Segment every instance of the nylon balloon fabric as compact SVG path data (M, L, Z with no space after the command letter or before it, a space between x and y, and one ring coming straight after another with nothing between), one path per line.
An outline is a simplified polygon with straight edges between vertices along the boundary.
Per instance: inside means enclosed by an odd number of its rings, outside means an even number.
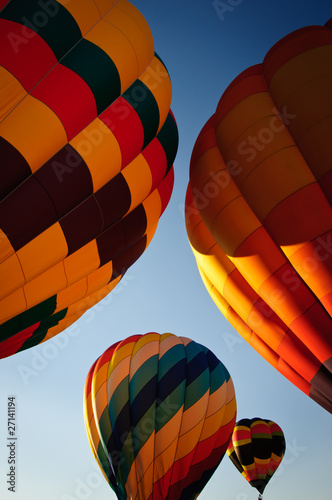
M202 129L193 148L190 166L190 178L186 199L186 226L188 236L202 280L217 306L238 332L275 368L325 409L332 413L332 210L332 163L330 151L330 139L332 131L332 38L331 23L324 26L309 26L293 32L275 44L265 56L263 63L248 68L233 81L222 95L215 112Z
M0 23L0 157L1 165L0 204L0 357L6 357L47 340L71 325L88 309L107 295L119 282L127 270L143 253L154 235L158 222L170 199L174 178L173 165L178 145L178 133L175 120L170 108L172 91L170 79L164 64L154 50L153 38L147 22L138 10L126 0L68 0L58 1L12 0L1 2Z
M84 398L84 416L86 429L93 453L106 479L116 494L118 499L159 500L195 499L203 489L225 454L234 428L236 416L236 400L232 380L226 368L209 349L189 339L168 333L162 335L153 332L143 335L134 335L114 344L101 355L91 368L86 379Z
M257 418L250 419L246 418L238 421L234 428L231 441L227 450L227 454L237 469L249 483L252 486L262 495L266 486L277 469L285 453L286 445L284 434L280 427L274 421Z

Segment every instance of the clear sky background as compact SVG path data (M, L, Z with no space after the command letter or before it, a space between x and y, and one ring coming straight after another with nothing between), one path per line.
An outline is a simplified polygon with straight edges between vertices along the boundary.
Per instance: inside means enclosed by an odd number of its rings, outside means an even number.
M216 2L209 0L132 0L134 4L145 16L152 30L156 51L164 61L171 76L173 91L172 109L178 124L180 139L178 154L175 161L175 184L172 199L161 220L154 239L139 261L132 266L113 293L87 313L71 328L46 343L0 361L0 498L4 500L116 500L115 495L100 473L90 449L83 422L83 389L88 370L97 357L114 342L136 333L169 332L194 339L210 348L228 368L235 386L238 410L237 419L259 417L272 419L280 425L286 435L287 451L281 466L267 487L264 496L265 500L296 499L307 500L331 498L331 415L296 388L253 350L226 321L213 302L200 279L187 239L184 217L184 200L189 174L190 155L198 133L206 121L214 112L221 95L230 82L246 67L261 62L268 49L283 36L296 29L311 24L324 24L332 15L331 0L228 0ZM258 496L226 456L199 498L203 500L252 500ZM9 471L7 440L7 397L16 395L17 446L16 493L8 492L6 475ZM221 4L228 5L229 9L222 14Z

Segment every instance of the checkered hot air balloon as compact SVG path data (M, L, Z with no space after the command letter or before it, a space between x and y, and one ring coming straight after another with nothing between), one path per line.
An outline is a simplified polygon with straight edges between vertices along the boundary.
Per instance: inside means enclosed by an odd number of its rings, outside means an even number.
M144 252L156 229L159 219L167 205L173 188L173 165L178 143L177 127L170 108L172 90L168 73L163 63L155 53L153 39L148 24L138 10L126 0L0 0L0 341L0 357L5 357L43 342L65 329L114 288L127 270Z
M249 484L259 491L259 500L262 499L262 495L266 486L280 464L285 452L286 446L284 435L280 427L274 421L258 418L249 419L245 418L238 421L235 426L227 452L230 459Z
M101 355L91 368L86 380L84 399L84 410L85 424L91 447L105 477L120 500L130 499L145 500L190 500L196 498L210 478L225 454L234 427L236 415L236 403L233 383L226 368L209 349L189 339L171 334L148 333L144 335L135 335L113 345Z

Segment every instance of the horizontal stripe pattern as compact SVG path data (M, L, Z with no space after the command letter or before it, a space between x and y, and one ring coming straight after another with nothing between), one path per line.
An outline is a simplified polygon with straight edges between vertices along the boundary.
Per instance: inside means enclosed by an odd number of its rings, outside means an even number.
M233 385L228 371L209 349L189 339L167 333L160 335L153 332L143 335L135 335L115 344L102 354L88 374L85 387L85 424L93 451L111 486L119 499L131 498L144 499L150 498L165 499L196 498L220 462L226 450L235 423L236 405ZM106 454L109 464L104 464Z
M2 165L0 215L1 237L0 260L0 358L50 338L78 318L91 306L106 296L147 247L171 196L174 180L173 165L178 145L178 134L175 119L170 111L171 87L168 73L160 58L155 55L151 33L143 16L130 2L109 0L96 7L96 1L86 0L86 11L76 1L67 6L53 0L46 2L12 0L0 13L1 40L0 63L3 67L0 80L12 89L4 99L0 129L0 153ZM46 305L50 299L55 301L54 310L49 310Z
M221 97L215 113L202 128L193 149L190 166L190 179L186 200L186 222L187 232L202 278L217 305L240 333L277 369L327 410L332 412L331 332L332 254L330 250L332 220L331 201L325 180L332 170L329 149L331 103L330 88L332 37L330 30L325 27L307 27L278 42L266 56L263 63L247 69L232 82ZM302 106L307 100L314 103L312 107Z
M236 422L227 451L228 456L238 470L248 482L262 494L264 490L283 458L286 449L286 445L284 435L280 427L275 422L265 419L255 418L251 419L245 418Z

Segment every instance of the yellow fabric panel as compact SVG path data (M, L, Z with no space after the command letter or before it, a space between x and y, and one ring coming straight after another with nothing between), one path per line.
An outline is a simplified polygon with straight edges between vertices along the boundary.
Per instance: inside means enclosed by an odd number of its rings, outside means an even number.
M7 70L3 67L0 67L0 123L7 115L27 94L24 88L18 80Z
M63 5L71 14L75 19L80 29L83 37L90 28L96 23L98 22L101 16L96 3L92 0L59 0L58 4L59 3Z
M306 163L301 154L296 147L292 147L281 150L270 156L253 170L243 183L241 190L244 197L258 218L263 223L265 218L276 205L295 192L306 186L315 182L315 178Z
M114 371L117 366L123 359L128 358L129 363L133 347L135 343L135 341L130 342L125 344L121 346L122 347L116 349L108 366L108 372L107 377L109 378L110 374Z
M213 299L219 309L227 318L228 320L228 316L227 313L230 307L229 303L226 300L221 294L214 286L212 283L205 274L201 267L198 267L199 272L203 282L212 299Z
M94 375L92 379L91 391L92 397L92 402L93 406L97 409L96 416L97 420L108 404L107 397L107 392L106 390L107 382L108 363L103 363L102 366L98 365L98 371L94 371Z
M27 283L24 287L24 291L27 303L27 309L28 309L36 305L54 295L66 286L67 282L63 266L63 262L61 262L54 266Z
M203 425L203 421L205 417L209 399L209 392L207 391L198 401L189 408L186 409L183 413L181 428L181 432L180 437L188 433L193 429L194 429L198 426ZM194 442L197 442L199 440L199 436L196 441L194 438Z
M127 183L130 190L131 196L131 204L129 209L129 213L140 204L149 194L151 190L152 184L152 176L150 168L147 162L142 154L139 154L122 172L123 176Z
M269 85L269 89L279 109L288 104L288 96L297 92L300 87L307 82L327 74L327 68L332 68L332 45L320 46L297 55L281 66L274 74ZM306 100L303 104L306 106Z
M159 132L167 117L171 105L172 91L171 84L169 75L165 67L157 57L154 57L149 66L145 70L141 76L140 79L151 91L155 98L158 105L160 117L158 131Z
M11 293L25 284L25 278L18 255L14 254L0 264L0 299Z
M248 206L243 197L239 197L230 202L220 213L218 210L218 202L215 203L215 211L216 215L211 230L212 235L219 245L228 256L233 256L237 249L245 239L261 226L260 222L250 209L248 211Z
M223 156L227 155L228 150L234 141L246 131L250 134L250 128L252 124L258 122L267 116L272 115L275 105L268 92L261 92L247 97L234 106L230 112L221 120L221 122L216 124L216 137L219 148Z
M221 293L223 293L224 286L230 274L234 271L235 267L234 263L227 257L217 245L213 248L214 255L204 255L198 254L193 248L193 252L196 258L197 263L204 273L218 290Z
M113 265L112 261L108 262L108 263L89 274L87 278L88 282L88 290L87 292L89 295L99 290L103 287L107 285L112 275L113 271ZM119 277L118 276L117 281Z
M119 2L119 0L93 0L94 2L97 6L101 16L104 16L115 4Z
M135 344L131 355L132 359L132 363L131 367L133 372L136 372L137 370L146 360L148 358L159 353L159 334L152 332L137 340L136 344Z
M140 75L149 64L154 56L154 44L152 34L149 26L146 20L139 10L130 2L126 0L120 0L110 12L105 17L105 21L115 25L130 41L136 53L138 66L138 73L136 78Z
M15 251L10 242L10 241L5 233L0 229L0 263L4 261L9 257L15 253Z
M59 223L55 223L23 247L17 251L17 255L21 263L26 280L29 281L55 264L63 259L67 256L68 248L64 234Z
M96 240L93 240L75 252L64 259L64 267L68 282L68 286L69 285L82 278L99 268L100 260Z
M26 300L23 291L22 287L11 294L0 300L0 319L2 323L10 319L14 316L26 310Z
M300 140L299 138L298 146L307 163L318 181L324 176L324 174L332 170L332 157L330 147L332 124L332 113L331 115L318 123L314 124L311 128L302 134Z
M13 145L25 158L29 164L32 172L34 172L67 143L67 136L64 128L60 120L54 112L46 105L34 97L27 95L5 119L0 125L0 135Z
M111 179L120 172L122 164L122 159L120 147L114 135L108 127L97 117L75 137L70 143L82 157L86 163L90 171L93 183L93 191L95 192L107 183Z

